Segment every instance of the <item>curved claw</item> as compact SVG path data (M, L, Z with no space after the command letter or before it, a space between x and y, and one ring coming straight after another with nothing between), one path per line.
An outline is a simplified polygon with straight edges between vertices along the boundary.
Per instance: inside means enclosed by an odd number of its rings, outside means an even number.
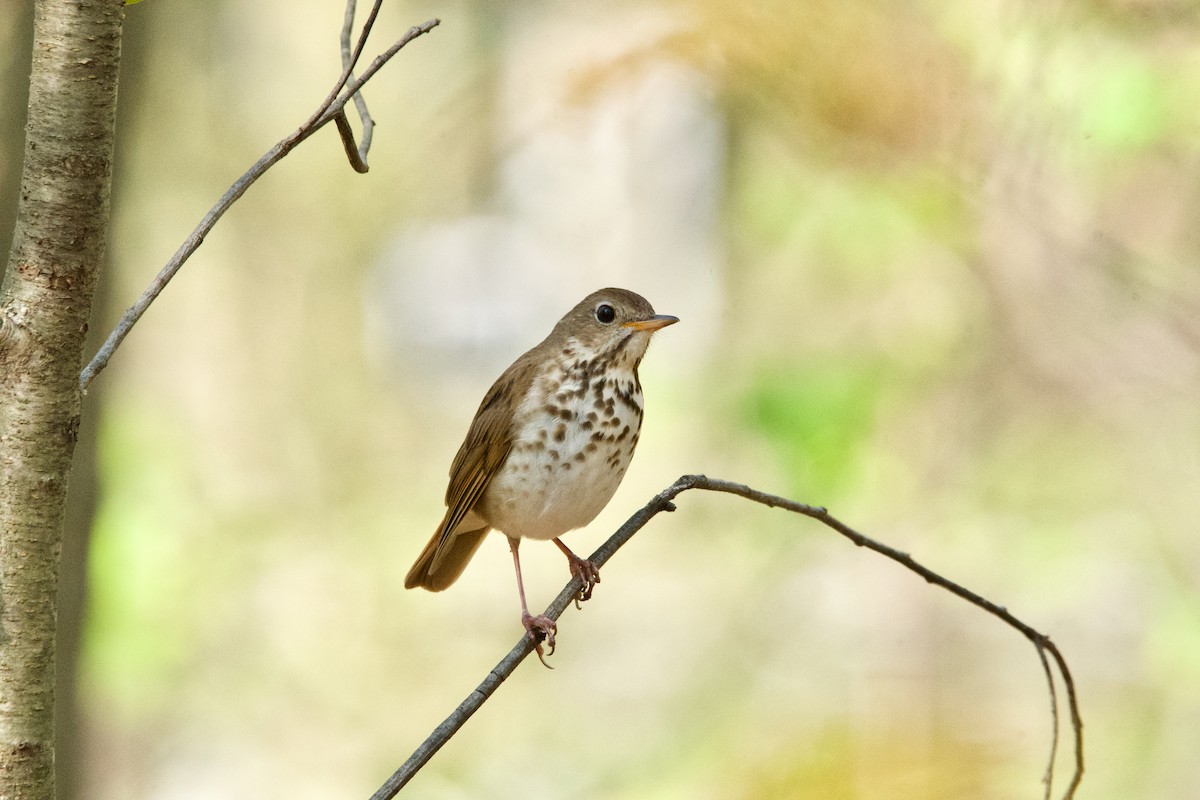
M522 616L522 624L533 641L535 651L543 665L550 669L554 669L544 660L548 656L553 655L556 646L555 637L557 629L555 621L544 615L533 616L526 613ZM543 642L550 647L548 652L543 652Z
M572 575L581 579L582 585L575 597L576 608L580 608L580 602L589 600L595 588L601 581L598 567L592 561L576 557L569 559L569 568Z
M582 585L574 598L576 607L580 609L580 603L589 599L595 587L600 581L599 568L591 561L581 558L568 548L559 538L554 538L553 542L567 558L571 575L580 579Z

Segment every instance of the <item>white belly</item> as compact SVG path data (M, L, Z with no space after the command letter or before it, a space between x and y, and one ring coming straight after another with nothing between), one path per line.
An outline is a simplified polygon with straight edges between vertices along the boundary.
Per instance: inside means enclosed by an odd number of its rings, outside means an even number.
M508 458L487 489L478 510L491 526L511 537L548 540L590 523L611 499L624 476L636 444L641 420L641 394L631 373L626 380L603 386L598 396L593 387L581 392L581 385L562 380L561 376L548 376L543 384L532 387L517 416L529 410L532 421L518 432ZM637 409L616 397L617 387L636 403ZM548 405L557 410L557 416L543 410Z

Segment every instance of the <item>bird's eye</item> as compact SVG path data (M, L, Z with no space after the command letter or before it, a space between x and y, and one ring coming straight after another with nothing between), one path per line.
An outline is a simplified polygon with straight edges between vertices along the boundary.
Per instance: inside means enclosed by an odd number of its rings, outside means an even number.
M602 303L595 308L595 318L602 324L609 325L616 319L616 311L610 304Z

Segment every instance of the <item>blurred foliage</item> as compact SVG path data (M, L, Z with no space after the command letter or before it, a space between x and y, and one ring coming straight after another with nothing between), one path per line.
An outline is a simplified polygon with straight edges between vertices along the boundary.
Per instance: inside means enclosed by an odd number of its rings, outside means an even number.
M562 312L552 290L520 303L547 276L568 300L601 285L626 283L683 321L657 340L642 369L649 413L638 456L612 507L571 541L585 551L677 474L702 471L816 504L1002 604L1052 636L1072 662L1088 729L1087 798L1200 796L1200 536L1200 227L1200 7L1189 0L979 0L969 3L664 0L650 3L385 5L375 42L436 14L444 25L400 54L366 91L378 127L368 176L350 174L333 134L313 138L242 199L122 348L108 372L101 430L103 502L94 530L91 612L82 677L89 798L368 795L489 669L520 633L504 544L488 541L459 584L437 596L402 591L402 575L438 518L448 463L487 383ZM689 497L615 559L587 613L565 616L554 674L522 669L417 779L420 797L1036 798L1050 734L1040 666L1021 638L813 526L724 498ZM128 12L121 112L110 321L134 297L229 181L311 111L338 70L339 4L150 3ZM535 606L566 579L555 551L523 548ZM18 12L4 7L0 38L16 41ZM7 198L16 198L12 154L0 166ZM20 153L12 124L0 154Z
M885 387L879 380L882 371L878 364L871 367L843 363L807 365L802 371L790 366L778 369L766 369L746 387L744 415L745 424L756 434L763 436L777 452L780 468L789 478L789 491L796 495L834 497L861 462L873 436L878 394Z

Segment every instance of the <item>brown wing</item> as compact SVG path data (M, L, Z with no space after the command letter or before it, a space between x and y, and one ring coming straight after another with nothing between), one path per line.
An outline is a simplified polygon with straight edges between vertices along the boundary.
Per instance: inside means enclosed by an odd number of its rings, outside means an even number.
M406 588L421 586L437 591L451 584L465 566L489 528L474 524L467 531L457 529L483 495L492 478L504 463L513 444L512 416L516 405L525 394L532 379L534 362L522 357L494 383L483 399L464 441L452 463L446 498L447 512L437 530L406 577Z

